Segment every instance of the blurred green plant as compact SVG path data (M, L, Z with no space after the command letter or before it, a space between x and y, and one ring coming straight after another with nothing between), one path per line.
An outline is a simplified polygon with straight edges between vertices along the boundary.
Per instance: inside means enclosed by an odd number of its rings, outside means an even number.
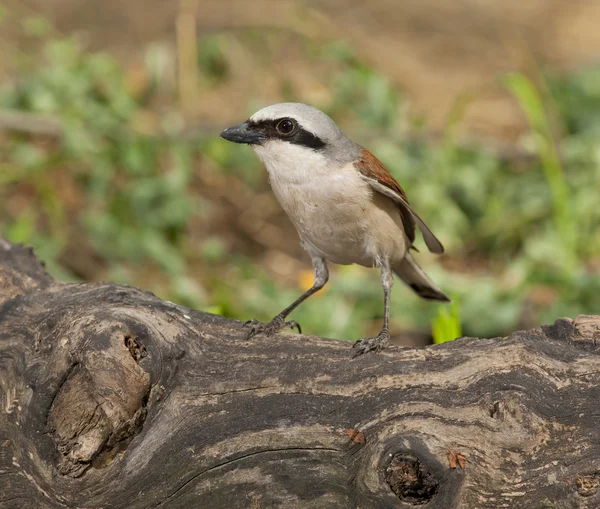
M432 331L433 341L435 344L439 344L453 340L462 337L462 330L460 320L460 311L458 299L454 299L450 306L440 306L438 309L438 313L432 323Z
M174 99L155 98L171 75L169 53L158 45L149 46L145 58L147 82L132 84L127 71L107 54L85 51L77 39L58 35L41 20L28 20L21 27L40 41L40 55L14 51L20 78L0 85L0 111L41 116L60 134L16 132L0 141L0 232L11 240L33 244L53 275L66 280L86 277L109 279L150 289L166 299L236 317L268 320L301 293L300 284L281 285L266 264L258 261L256 248L244 250L242 242L232 243L228 232L209 229L214 196L204 189L196 171L206 167L227 186L236 181L257 195L268 190L262 166L249 149L224 142L214 132L192 138L181 134L183 120ZM566 131L559 140L550 136L544 98L525 78L513 74L505 81L529 116L534 150L526 138L519 150L540 156L518 164L476 146L459 145L454 136L469 98L457 102L441 144L428 141L423 121L411 116L401 93L386 77L358 59L346 45L323 45L307 40L298 43L303 55L326 67L321 107L335 118L349 135L373 150L395 175L419 211L446 245L448 254L443 264L423 252L418 258L437 283L460 300L460 306L441 309L417 298L404 285L396 285L392 297L392 328L431 328L436 342L463 335L504 335L522 323L533 324L600 310L600 234L600 209L597 205L600 177L600 70L592 69L570 76L548 76L548 91ZM335 337L355 338L379 330L383 298L378 275L370 269L339 266L327 287L293 313L306 332ZM199 39L198 62L203 90L215 91L227 86L235 66L227 49L239 47L241 37L248 51L261 56L256 72L265 72L289 35L252 30L247 33L209 35ZM281 80L281 97L308 102L293 82ZM249 98L249 112L263 105L263 98Z
M528 118L537 153L540 158L545 177L551 192L555 225L561 241L558 247L563 249L566 255L563 257L561 267L565 270L572 270L578 262L578 252L577 225L572 212L570 193L546 112L539 93L531 81L524 74L512 73L503 78L505 85L515 96Z
M123 71L113 58L103 53L85 53L76 38L58 37L45 41L42 57L43 65L25 66L20 81L3 88L0 94L0 109L46 115L61 127L60 139L45 144L26 134L9 139L2 163L2 182L30 186L36 198L22 217L13 218L14 223L4 228L4 234L12 239L33 242L32 232L24 239L23 218L27 218L27 224L43 225L47 239L40 238L39 246L51 239L58 257L71 236L66 222L74 220L109 268L108 277L114 272L122 276L128 272L125 268L149 260L173 278L170 290L177 298L197 303L198 292L186 284L186 264L181 253L185 245L184 232L193 207L188 188L194 159L198 150L191 142L159 138L134 130L137 117L144 112L144 105L127 89ZM84 202L76 218L69 217L64 202L65 180L73 184L74 200ZM37 19L24 22L26 33L51 32Z

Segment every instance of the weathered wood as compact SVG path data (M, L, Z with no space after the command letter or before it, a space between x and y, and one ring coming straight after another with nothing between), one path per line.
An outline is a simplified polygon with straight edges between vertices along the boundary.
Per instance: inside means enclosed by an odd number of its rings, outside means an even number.
M111 508L396 508L427 504L427 508L600 508L600 355L600 317L583 317L497 339L462 339L444 345L421 348L396 348L350 361L349 343L288 334L242 342L239 322L177 306L133 288L111 284L61 284L48 277L29 250L0 240L0 508Z

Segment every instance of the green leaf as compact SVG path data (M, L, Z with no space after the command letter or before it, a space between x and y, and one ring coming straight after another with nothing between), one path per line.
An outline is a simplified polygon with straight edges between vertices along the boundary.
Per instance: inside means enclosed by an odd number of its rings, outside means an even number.
M454 298L452 304L449 306L440 306L438 309L438 313L432 323L432 332L434 343L439 344L453 340L462 336L462 330L460 320L460 314L458 298Z

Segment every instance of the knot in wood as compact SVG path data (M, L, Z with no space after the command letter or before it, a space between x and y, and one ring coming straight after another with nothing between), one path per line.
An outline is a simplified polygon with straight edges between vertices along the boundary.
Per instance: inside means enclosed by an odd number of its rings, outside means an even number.
M577 329L574 324L574 321L568 318L559 318L551 325L544 325L541 327L545 335L550 338L558 340L567 341L578 334Z
M595 473L588 475L581 476L576 479L576 483L579 495L583 497L589 497L595 495L598 491L599 486L600 488L600 472L595 472Z
M428 503L435 495L438 491L440 483L430 471L425 464L420 461L417 457L406 453L399 453L393 456L386 469L385 474L385 479L390 488L400 500L407 502L413 505L420 505Z

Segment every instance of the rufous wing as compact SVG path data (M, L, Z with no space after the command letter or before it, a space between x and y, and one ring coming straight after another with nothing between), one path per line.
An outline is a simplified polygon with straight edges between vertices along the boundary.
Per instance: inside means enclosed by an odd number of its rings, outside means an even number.
M412 245L415 238L415 223L422 233L425 243L432 253L440 254L444 252L443 246L440 242L410 204L405 192L379 159L366 149L363 148L360 153L359 159L353 164L367 182L370 184L374 191L378 192L392 199L398 205L406 234Z

